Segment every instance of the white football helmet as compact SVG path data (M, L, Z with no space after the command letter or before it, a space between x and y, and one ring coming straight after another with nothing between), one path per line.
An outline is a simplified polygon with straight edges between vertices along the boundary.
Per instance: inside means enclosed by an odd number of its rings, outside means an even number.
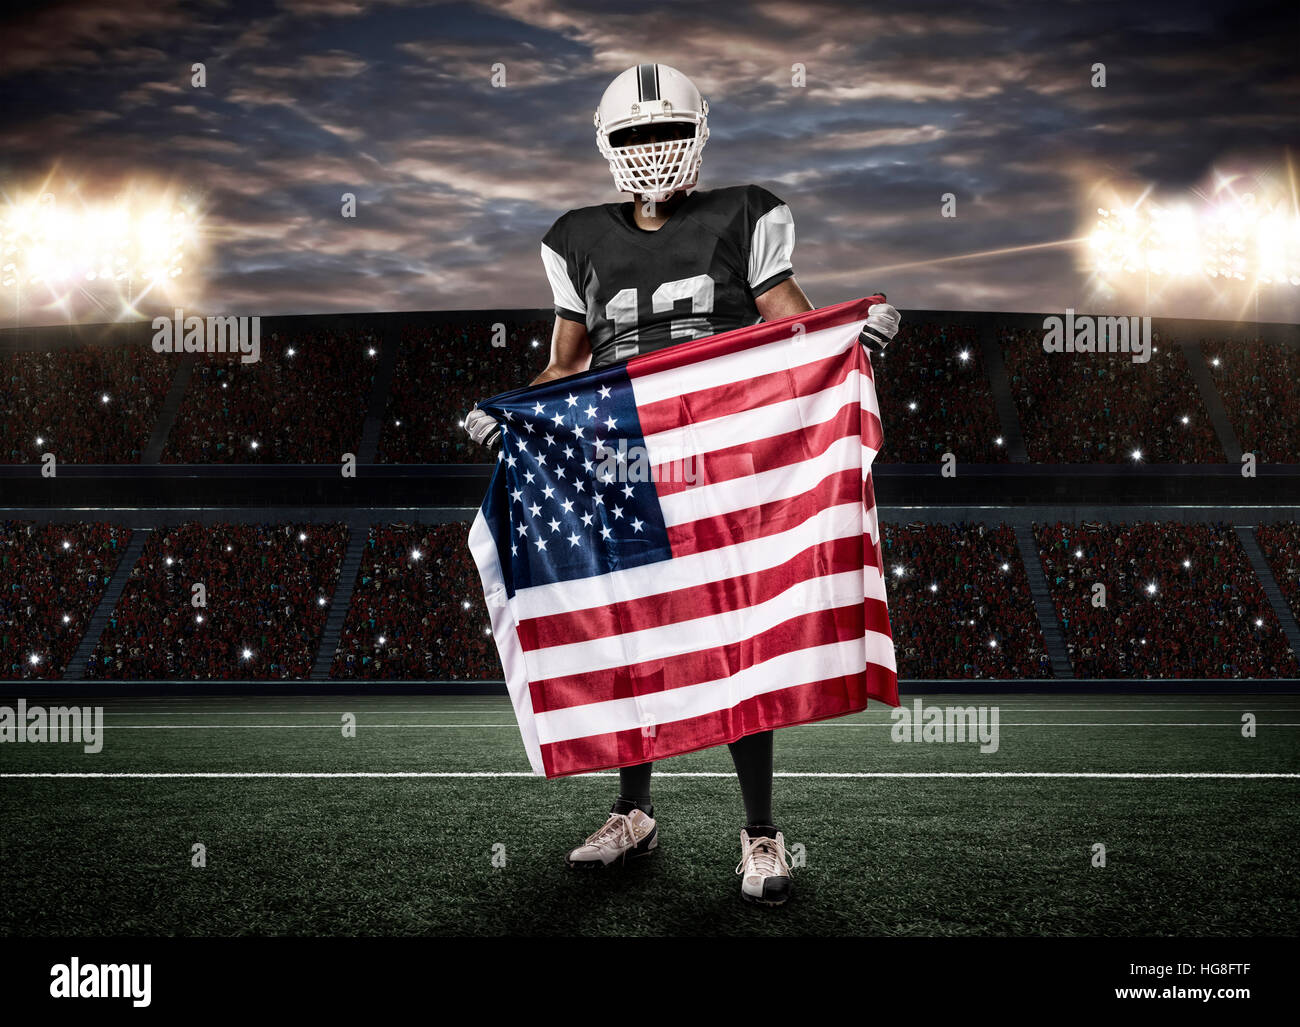
M605 90L594 116L598 149L608 161L617 188L661 202L678 190L692 188L697 180L704 146L708 138L708 104L690 79L672 67L655 63L645 63L630 68L619 74ZM687 123L695 127L692 137L634 145L613 146L609 138L624 129L666 122Z

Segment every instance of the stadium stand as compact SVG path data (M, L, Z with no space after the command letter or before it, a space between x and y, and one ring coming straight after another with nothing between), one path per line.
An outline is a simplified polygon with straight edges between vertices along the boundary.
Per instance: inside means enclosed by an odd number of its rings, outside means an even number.
M1300 525L1293 521L1261 525L1255 529L1256 538L1278 585L1294 617L1300 622Z
M1201 339L1201 349L1238 440L1245 452L1254 452L1259 463L1300 463L1300 348L1285 343L1255 339Z
M458 680L501 680L502 672L495 644L490 634L481 585L466 544L468 526L462 523L435 525L388 524L371 526L348 615L335 657L332 677Z
M39 461L44 453L53 453L60 464L118 464L139 462L159 414L174 368L147 347L138 345L112 345L54 349L46 352L12 352L0 354L0 451L6 464L25 464Z
M1050 661L1034 609L1013 529L1005 525L915 523L906 525L882 524L882 541L887 579L886 587L899 676L909 678L1051 678Z
M345 452L357 453L381 346L376 334L367 330L302 329L274 333L262 339L260 361L242 364L238 356L202 353L163 452L163 463L222 463L338 463Z
M36 524L28 521L5 520L0 526L0 665L3 677L14 679L56 679L63 673L79 642L130 537L129 529L105 522Z
M149 679L306 679L318 646L349 534L343 524L187 524L156 530L147 543L93 655L87 676L94 678ZM206 587L206 608L192 606L193 586L198 581Z
M1083 678L1268 678L1296 675L1299 667L1234 531L1226 524L1185 524L1174 522L1056 524L1033 527L1042 563L1065 633L1076 675ZM1105 606L1094 605L1095 584L1105 585Z
M473 321L463 324L431 327L411 324L403 325L399 358L380 437L377 461L383 463L486 463L482 450L470 444L460 424L476 401L527 385L548 362L552 321L544 320L520 322ZM493 346L496 323L505 325L504 346Z
M1139 461L1149 463L1222 463L1225 458L1181 348L1169 340L1156 338L1149 363L1135 363L1129 353L1051 354L1044 352L1042 328L1005 331L1002 336L1007 372L1031 463L1114 463Z
M880 463L937 463L947 451L955 455L959 463L1000 463L1009 461L1008 447L999 427L994 398L987 377L976 332L973 327L930 322L914 325L904 323L897 337L883 355L872 360L885 437L884 447L876 460Z
M147 496L128 519L150 539L136 567L118 566L129 532L113 525L6 522L0 580L3 671L10 679L73 677L98 637L86 674L97 680L302 679L329 669L334 680L500 681L501 671L462 523L400 524L405 505L470 507L481 493L479 469L368 469L357 492L339 500L303 476L183 471L241 513L216 526L149 527L156 496L204 506L174 472L156 468L81 469L47 484L32 466L1 469L28 499L9 501L20 518L58 494L94 497L50 509L130 507L137 487ZM1300 531L1294 520L1255 528L1159 521L1161 508L1205 500L1201 491L1238 476L1160 468L1115 477L1169 481L1162 503L1121 508L1118 485L1107 484L1099 519L1127 517L1135 523L1037 524L1033 536L1057 616L1045 604L1036 566L1031 576L1041 604L1036 612L1022 555L1029 519L1072 518L1093 479L1058 468L1020 465L978 469L998 491L1009 481L1022 492L993 503L1026 503L1006 524L976 524L981 497L950 522L925 499L914 523L881 525L899 669L905 679L1053 678L1039 616L1064 674L1058 618L1077 678L1269 678L1298 675L1272 578L1300 617ZM169 462L334 465L365 436L382 463L485 464L491 457L467 442L459 423L472 401L524 385L546 361L550 321L494 314L357 316L343 323L289 319L263 338L262 362L246 365L225 355L199 356L187 391L176 360L141 345L87 345L59 330L49 351L0 354L0 423L8 464L31 464L39 447L67 462L132 463L157 452L179 398L184 397L163 453ZM1135 447L1147 463L1223 462L1200 392L1216 387L1242 444L1266 462L1297 461L1300 361L1293 345L1223 337L1199 343L1206 367L1167 336L1149 364L1134 364L1128 355L1062 355L1049 362L1037 328L1011 329L1009 318L953 325L940 314L905 328L875 368L887 440L879 464L933 464L945 451L970 464L1007 464L998 426L1013 424L991 340L999 338L1029 457L1038 463L1128 463ZM362 555L349 608L335 611L327 652L317 652L349 537L341 524L298 525L310 517L339 522L373 501L369 534L352 542L351 558ZM275 515L255 514L250 482L288 483ZM895 468L879 481L899 512L918 469ZM86 629L108 582L125 590L99 636L108 601ZM208 610L191 608L189 585L199 579L208 586ZM1083 481L1082 499L1056 498L1066 478ZM1293 469L1274 469L1256 482L1290 486ZM993 365L1003 406L1000 423L985 361ZM1091 606L1091 585L1107 584L1107 608ZM395 492L409 473L424 491ZM1210 398L1222 437L1228 436L1222 409ZM504 346L492 346L496 324L505 325Z

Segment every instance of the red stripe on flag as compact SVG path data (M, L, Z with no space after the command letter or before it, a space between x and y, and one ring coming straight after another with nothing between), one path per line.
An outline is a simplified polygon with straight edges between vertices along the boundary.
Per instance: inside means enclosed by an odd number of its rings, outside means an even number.
M831 473L811 489L797 496L748 507L716 516L699 519L668 527L667 534L674 557L712 550L771 535L793 528L825 509L835 506L863 501L863 479L858 467Z
M630 766L736 741L741 737L768 729L818 721L861 711L871 698L894 706L899 705L896 672L870 663L865 674L834 677L752 697L727 710L654 726L652 735L648 729L632 729L546 744L541 747L545 773L549 777Z
M695 488L793 464L821 455L835 442L846 437L861 437L864 443L878 449L881 432L879 420L853 401L840 408L834 417L819 424L714 450L692 458L666 462L650 468L659 496L673 495ZM695 481L686 481L688 469Z
M786 653L863 637L867 630L889 634L888 610L884 602L868 598L864 603L796 615L770 629L738 641L627 666L560 677L530 683L534 714L593 703L655 693L703 682L724 680L736 673Z
M743 574L641 598L583 610L526 619L518 623L518 636L524 651L592 640L698 618L704 609L715 613L745 608L772 599L794 585L807 579L862 569L864 548L874 548L866 535L820 541L780 564L760 572Z
M678 344L630 359L625 368L632 380L665 370L687 366L698 361L742 351L780 338L787 333L793 339L795 324L802 324L805 334L866 320L870 307L881 300L878 295L849 301L823 308Z
M752 378L701 389L674 397L638 405L637 412L642 436L646 437L690 423L698 423L817 393L840 384L859 369L838 353L805 365L782 369Z

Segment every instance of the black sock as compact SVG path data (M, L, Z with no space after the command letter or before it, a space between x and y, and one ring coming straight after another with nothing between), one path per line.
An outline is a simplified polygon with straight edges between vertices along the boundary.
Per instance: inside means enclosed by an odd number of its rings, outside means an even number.
M729 745L741 789L748 824L770 826L772 821L773 731L767 731L745 737Z
M620 768L620 780L619 795L612 812L624 814L630 812L632 808L639 808L649 816L653 816L653 805L651 799L651 780L653 763L645 763L639 765Z

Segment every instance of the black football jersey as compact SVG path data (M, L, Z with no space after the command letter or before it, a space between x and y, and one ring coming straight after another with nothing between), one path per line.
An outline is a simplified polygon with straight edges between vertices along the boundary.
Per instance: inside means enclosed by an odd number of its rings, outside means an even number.
M542 240L541 255L552 288L556 315L586 325L592 351L591 367L601 367L677 343L754 324L761 319L753 299L793 275L794 226L789 207L765 188L751 185L692 192L658 230L642 230L635 225L632 202L604 204L569 211L557 220Z

